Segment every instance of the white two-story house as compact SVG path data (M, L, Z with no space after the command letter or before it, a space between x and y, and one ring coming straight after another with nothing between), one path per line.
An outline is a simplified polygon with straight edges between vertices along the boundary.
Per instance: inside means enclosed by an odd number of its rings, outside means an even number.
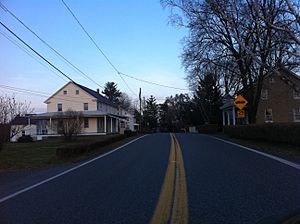
M127 118L124 116L120 116L118 106L100 94L98 89L95 91L74 82L69 82L48 98L45 102L47 105L47 112L33 116L37 121L37 135L58 135L57 130L53 124L56 117L61 113L70 109L74 111L80 111L84 118L82 133L82 135L103 135L113 133L119 133L120 129L119 125L121 121L124 122Z

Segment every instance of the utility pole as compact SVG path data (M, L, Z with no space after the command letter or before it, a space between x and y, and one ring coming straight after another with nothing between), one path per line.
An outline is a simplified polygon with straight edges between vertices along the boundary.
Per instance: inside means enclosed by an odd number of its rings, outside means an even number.
M140 112L139 127L140 133L142 133L142 121L141 123L142 117L142 108L141 93L141 87L139 90L139 96L140 108Z

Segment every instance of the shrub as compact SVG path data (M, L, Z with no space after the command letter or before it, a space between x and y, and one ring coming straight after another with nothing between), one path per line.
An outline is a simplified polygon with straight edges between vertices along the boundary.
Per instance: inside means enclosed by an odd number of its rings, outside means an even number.
M3 148L3 145L4 143L9 141L10 137L10 125L8 124L0 124L0 152Z
M20 137L19 137L17 141L21 143L23 143L32 142L33 140L33 138L29 135L25 135Z
M256 124L252 125L230 126L224 126L224 133L233 138L247 139L273 142L284 143L293 145L300 146L300 124L290 123L279 123L275 124Z
M125 138L131 137L137 135L137 132L136 132L129 130L125 130L124 132Z
M208 134L214 134L218 132L218 125L216 124L205 124L203 125L197 126L197 129L199 133Z
M121 140L125 138L125 135L118 135L110 138L99 141L96 141L91 143L71 144L65 146L59 147L56 150L56 156L62 159L73 157L90 152L96 149L113 143Z

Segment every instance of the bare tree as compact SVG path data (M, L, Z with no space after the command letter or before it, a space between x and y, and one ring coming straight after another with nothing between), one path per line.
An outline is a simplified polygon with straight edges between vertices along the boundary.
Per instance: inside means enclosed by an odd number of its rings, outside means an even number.
M6 95L2 96L4 95L0 96L0 124L7 124L14 118L18 115L20 116L24 116L25 114L29 114L33 112L34 110L35 109L31 108L31 103L29 102L19 102L16 100L14 95L10 96Z
M284 8L284 0L268 0L264 1L246 0L206 0L202 1L180 0L161 0L163 6L171 8L171 21L178 25L187 27L189 31L189 35L183 41L184 47L182 56L183 60L183 64L187 71L189 80L198 79L208 72L217 71L224 71L219 73L219 80L224 86L225 93L236 92L237 90L243 94L249 101L249 115L250 123L254 123L260 98L263 81L267 74L275 70L278 65L283 66L297 66L297 58L291 53L297 49L289 35L278 32L271 27L276 24L285 23ZM268 20L266 21L257 16L258 12Z
M0 98L0 150L1 150L3 142L5 142L9 140L11 136L10 135L10 126L9 124L13 118L14 119L17 116L24 116L25 114L29 114L33 112L33 108L32 107L31 109L30 102L19 102L15 99L14 95L10 96L6 95L1 95ZM20 127L14 131L14 134L17 134L21 129Z
M128 110L132 109L133 105L132 107L132 100L126 93L122 92L120 97L118 97L118 102L120 107L123 109L128 111Z
M63 135L64 136L66 141L70 141L74 139L74 137L81 133L83 126L83 121L84 121L82 113L80 112L75 111L71 110L68 110L64 112L61 112L56 116L55 121L56 121L54 127L57 128L57 132Z

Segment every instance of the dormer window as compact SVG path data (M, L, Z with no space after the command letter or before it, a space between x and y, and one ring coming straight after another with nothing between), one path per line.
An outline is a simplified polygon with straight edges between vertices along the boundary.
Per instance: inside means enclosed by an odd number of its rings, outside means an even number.
M65 95L67 95L67 90L64 90L63 93Z

